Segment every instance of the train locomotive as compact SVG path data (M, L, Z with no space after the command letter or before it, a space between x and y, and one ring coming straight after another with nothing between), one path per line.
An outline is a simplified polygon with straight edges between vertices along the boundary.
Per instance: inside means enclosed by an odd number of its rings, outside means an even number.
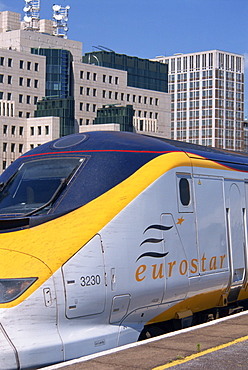
M199 318L219 315L245 306L248 297L247 282L247 218L248 196L248 156L242 154L126 132L90 132L63 137L40 146L24 154L10 165L0 177L0 369L24 369L41 367L109 349L165 332L169 325L184 327L196 322Z

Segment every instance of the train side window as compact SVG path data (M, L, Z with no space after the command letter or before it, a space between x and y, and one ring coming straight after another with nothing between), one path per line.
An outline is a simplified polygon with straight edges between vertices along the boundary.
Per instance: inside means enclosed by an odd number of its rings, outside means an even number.
M181 178L179 181L179 188L180 200L183 206L188 206L190 202L190 187L189 182L187 178Z
M192 179L190 174L177 174L177 184L178 204L178 211L181 212L193 212L192 191Z

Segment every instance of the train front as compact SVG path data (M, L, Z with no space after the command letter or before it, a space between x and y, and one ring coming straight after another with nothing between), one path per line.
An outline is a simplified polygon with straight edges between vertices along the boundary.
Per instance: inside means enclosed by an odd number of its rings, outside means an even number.
M68 191L76 173L80 170L86 160L85 156L50 153L46 154L34 151L34 153L22 157L10 166L0 178L0 259L1 263L0 274L0 370L23 368L54 362L63 361L62 345L57 328L56 305L56 294L52 275L70 255L68 248L70 236L64 220L62 226L58 220L76 206L66 202L61 206L62 199ZM61 245L61 256L57 255Z
M65 360L63 341L59 332L58 312L65 312L65 297L63 283L56 286L54 277L64 264L95 236L104 225L114 217L114 210L106 204L106 212L99 212L102 195L122 182L151 159L165 152L163 143L156 144L156 140L126 133L104 133L77 134L62 138L36 148L25 154L8 167L0 177L0 370L37 367Z

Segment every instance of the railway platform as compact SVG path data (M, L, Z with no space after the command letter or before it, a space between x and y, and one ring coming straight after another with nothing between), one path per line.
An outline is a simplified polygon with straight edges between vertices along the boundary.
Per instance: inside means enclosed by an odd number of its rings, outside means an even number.
M248 368L248 311L240 313L182 330L128 345L111 350L69 361L59 364L43 368L42 370L55 370L59 369L66 370L143 370L162 370L171 368L175 370L197 369L206 369L210 370L223 369L227 370L237 368L241 370Z

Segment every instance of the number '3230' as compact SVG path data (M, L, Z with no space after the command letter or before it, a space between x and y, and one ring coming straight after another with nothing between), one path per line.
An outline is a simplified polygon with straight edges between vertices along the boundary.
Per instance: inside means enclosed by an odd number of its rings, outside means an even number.
M95 285L99 285L101 281L100 275L90 275L92 276L86 275L88 276L83 276L80 278L81 282L81 286L83 287Z

